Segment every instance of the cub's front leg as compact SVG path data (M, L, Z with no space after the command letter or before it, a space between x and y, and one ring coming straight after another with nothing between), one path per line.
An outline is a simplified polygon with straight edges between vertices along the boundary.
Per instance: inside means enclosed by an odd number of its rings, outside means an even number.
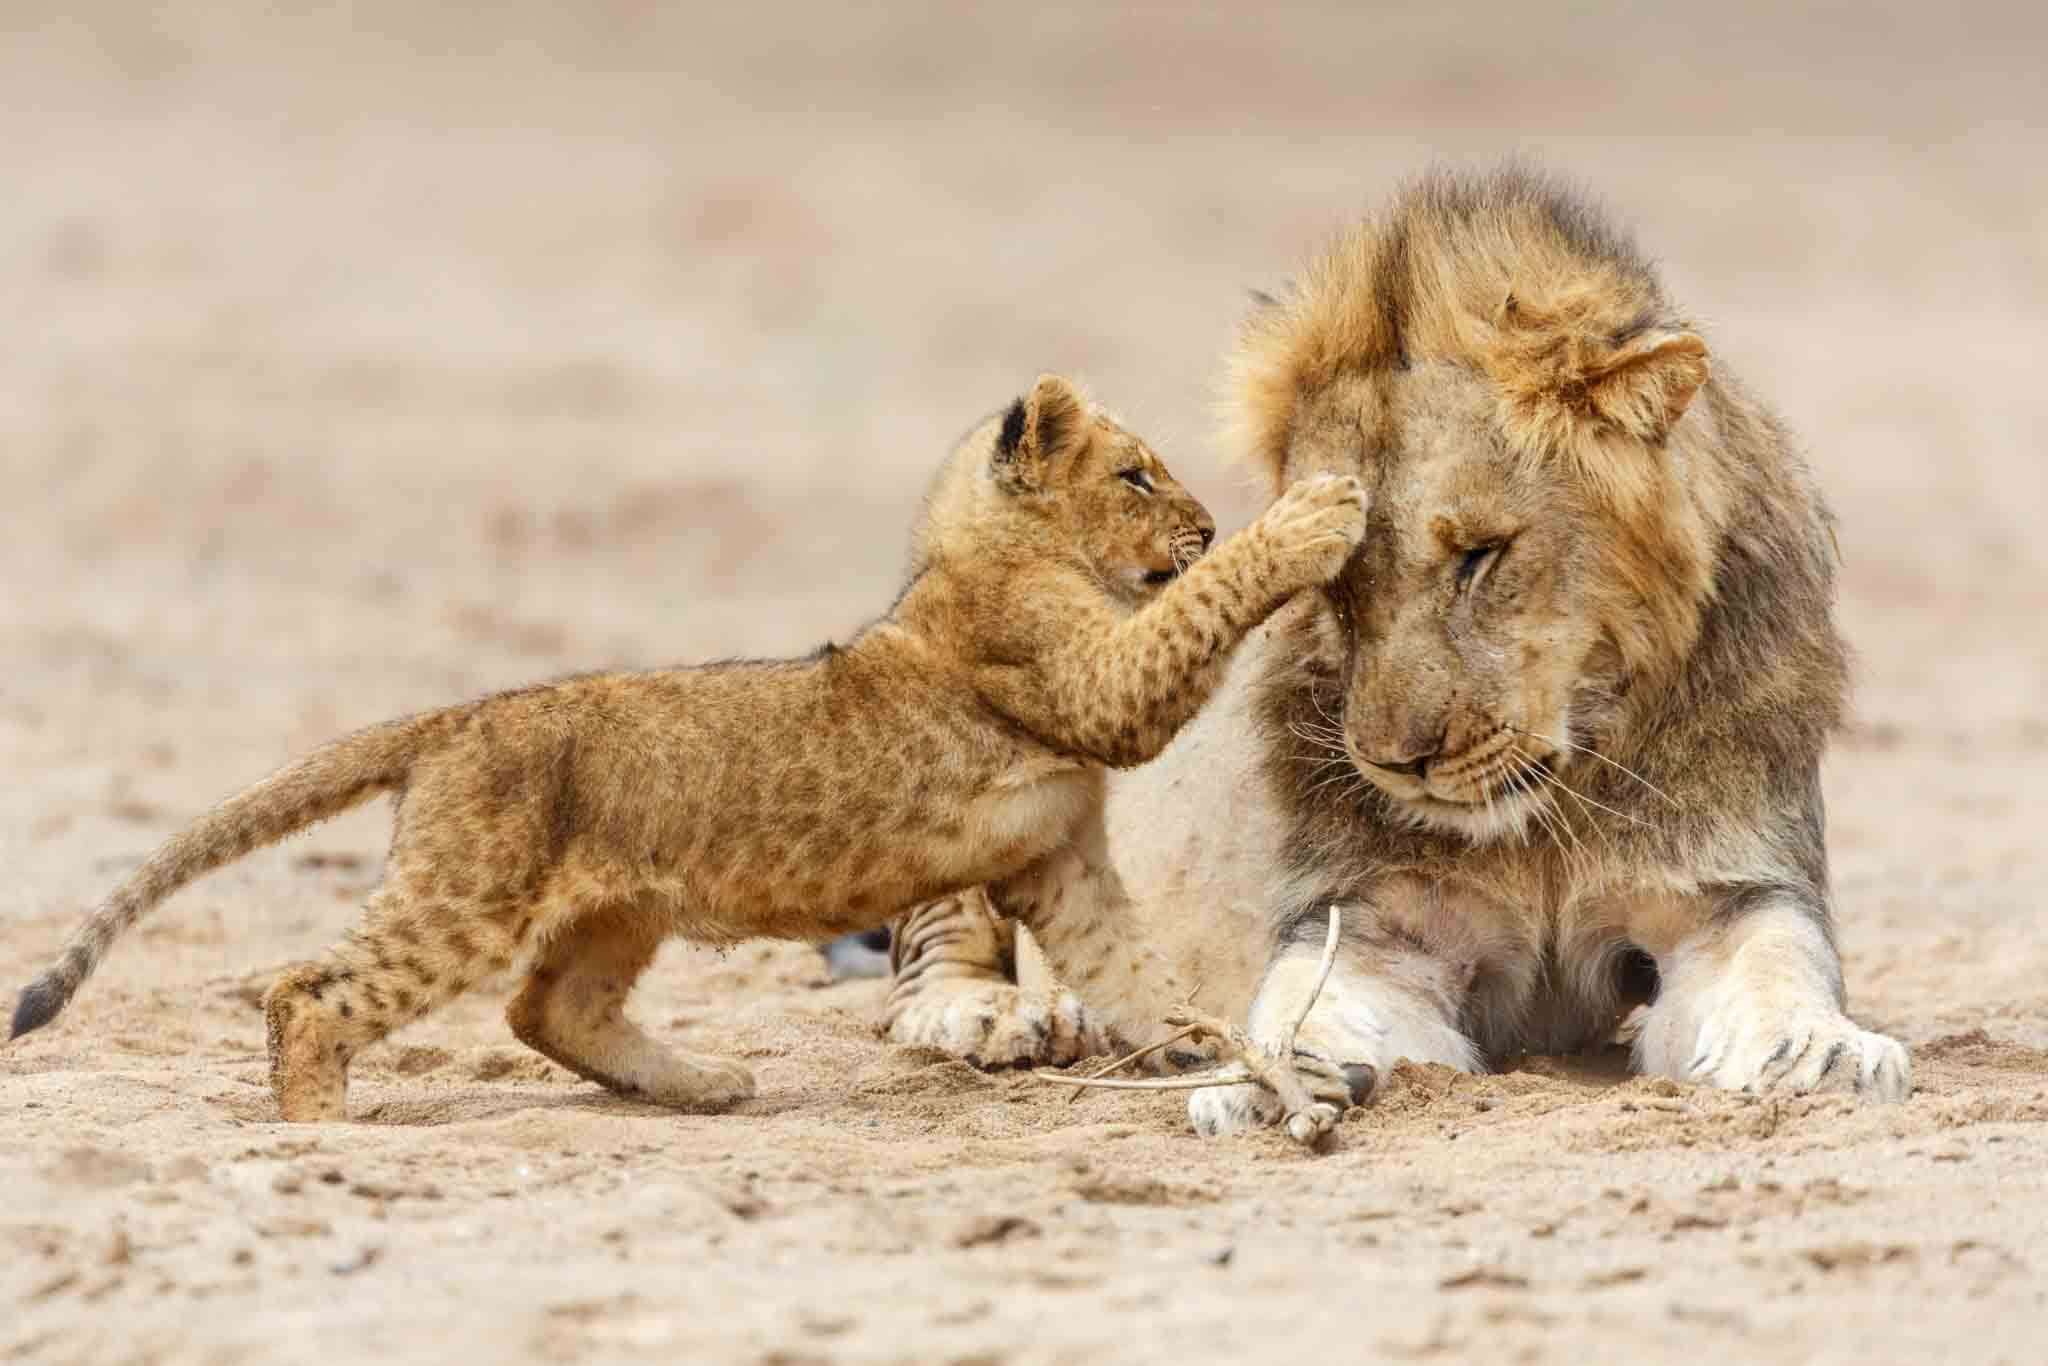
M1657 956L1661 985L1635 1043L1637 1065L1646 1073L1749 1092L1789 1094L1833 1090L1881 1101L1901 1101L1911 1090L1910 1060L1897 1040L1859 1027L1844 1013L1841 967L1822 912L1786 890L1734 894L1718 907L1703 906L1698 926Z
M1079 992L1116 1042L1135 1046L1148 1043L1168 1032L1162 1022L1169 1009L1188 1000L1189 991L1172 962L1143 938L1132 914L1130 897L1110 858L1102 805L1098 801L1082 816L1062 846L1019 875L988 889L995 910L1016 919L1037 942L1053 975ZM1200 1060L1202 1054L1184 1049L1162 1060L1169 1066Z
M1047 592L1055 619L1033 623L1029 597L1020 606L1019 630L1034 624L1058 644L1022 666L1007 662L984 670L978 685L994 704L1048 744L1124 769L1153 759L1206 702L1223 676L1224 666L1245 635L1298 592L1326 583L1340 571L1364 534L1368 498L1359 479L1323 474L1291 486L1257 520L1193 564L1155 598L1127 617L1104 606L1091 620L1075 620L1073 602L1058 592Z

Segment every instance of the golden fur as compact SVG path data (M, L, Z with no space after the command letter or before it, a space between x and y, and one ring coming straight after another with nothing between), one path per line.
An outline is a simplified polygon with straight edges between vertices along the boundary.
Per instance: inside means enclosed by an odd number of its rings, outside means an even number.
M805 659L575 678L377 726L335 742L231 799L166 844L89 918L56 966L22 993L15 1036L54 1017L123 929L191 878L382 791L397 796L393 849L361 925L319 960L286 971L265 998L273 1086L287 1120L342 1118L348 1065L354 1053L497 971L523 965L526 979L507 1012L515 1036L572 1071L611 1088L682 1106L716 1107L752 1094L752 1077L737 1063L668 1051L623 1016L625 998L664 938L820 937L878 925L907 904L985 882L1029 900L1040 878L1099 825L1103 768L1148 760L1201 705L1239 638L1295 591L1327 581L1363 531L1363 496L1354 478L1310 480L1278 501L1257 524L1205 557L1214 523L1142 442L1090 407L1067 381L1052 376L966 437L935 481L915 535L910 582L888 614L849 640Z
M1373 492L1366 540L1319 602L1304 598L1247 645L1243 692L1206 717L1237 717L1242 735L1186 739L1116 786L1112 801L1156 812L1144 842L1180 852L1172 883L1203 882L1214 901L1254 904L1272 955L1246 1006L1255 1035L1292 1015L1332 900L1345 906L1345 952L1301 1040L1328 1060L1386 1067L1402 1056L1474 1069L1520 1053L1604 1044L1627 1013L1643 1071L1757 1091L1838 1088L1894 1100L1911 1086L1904 1050L1847 1019L1829 909L1819 759L1843 706L1846 654L1833 623L1832 522L1805 466L1771 413L1729 377L1633 245L1582 199L1539 174L1513 169L1490 175L1429 174L1318 258L1285 297L1261 301L1231 365L1240 444L1276 489L1311 473L1356 473ZM1134 869L1159 862L1150 850L1118 850L1133 914L1164 958L1183 962L1244 929L1155 912L1167 885ZM1204 821L1249 760L1262 772L1271 828L1257 848ZM1250 1087L1196 1092L1190 1114L1205 1133L1271 1119ZM1035 925L1060 976L1083 972ZM1127 1017L1163 1007L1157 992L1116 1006Z

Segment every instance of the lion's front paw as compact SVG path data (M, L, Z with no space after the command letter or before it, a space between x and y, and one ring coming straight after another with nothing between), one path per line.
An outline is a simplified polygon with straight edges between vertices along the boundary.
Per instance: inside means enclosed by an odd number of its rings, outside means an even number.
M1287 488L1255 524L1274 563L1273 572L1279 582L1297 589L1315 586L1329 581L1341 570L1364 535L1369 499L1362 481L1353 476L1325 474L1305 479Z
M889 1037L896 1043L933 1048L983 1069L1036 1066L1063 1066L1110 1050L1109 1034L1070 990L1027 991L1005 983L975 981L937 984L907 1004L890 1022Z
M1709 1017L1699 1031L1695 1053L1686 1066L1685 1079L1753 1093L1796 1094L1834 1090L1886 1102L1902 1101L1911 1089L1911 1067L1905 1048L1889 1037L1861 1029L1841 1014L1812 1012L1776 1018L1730 1007Z
M1191 1093L1188 1105L1190 1122L1197 1133L1206 1137L1221 1137L1277 1124L1288 1117L1280 1100L1263 1085L1241 1084L1200 1088ZM1351 1107L1365 1103L1376 1085L1377 1069L1364 1063L1341 1064L1302 1049L1294 1054L1294 1069L1316 1102L1306 1118L1315 1127L1326 1132Z
M1206 1087L1191 1091L1188 1103L1189 1120L1196 1133L1205 1137L1223 1137L1273 1125L1279 1121L1283 1112L1279 1099L1261 1085L1246 1083L1237 1085Z

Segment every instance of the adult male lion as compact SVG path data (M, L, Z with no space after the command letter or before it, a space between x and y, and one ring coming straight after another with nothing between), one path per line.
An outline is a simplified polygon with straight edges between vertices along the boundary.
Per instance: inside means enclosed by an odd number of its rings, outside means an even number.
M1648 261L1588 204L1539 174L1513 169L1484 176L1431 173L1315 261L1283 299L1264 300L1246 324L1232 370L1243 446L1276 490L1315 471L1359 473L1374 493L1366 541L1328 593L1295 604L1251 639L1212 707L1156 763L1115 781L1105 836L1114 868L1077 869L1073 897L1018 909L1058 974L1115 1033L1144 1035L1175 993L1199 980L1208 1008L1246 1009L1253 1035L1274 1038L1309 989L1330 902L1344 906L1344 951L1299 1044L1325 1064L1432 1062L1473 1070L1522 1051L1571 1051L1607 1041L1636 1004L1635 1061L1644 1072L1761 1092L1839 1088L1894 1101L1911 1085L1905 1050L1848 1019L1830 917L1818 760L1841 711L1846 660L1831 614L1834 560L1830 515L1778 421L1710 360L1699 330L1667 300ZM892 1034L994 1063L1078 1052L1100 1030L1065 999L1000 983L1004 927L967 898L919 909L901 933ZM1222 1133L1276 1117L1254 1087L1195 1091L1189 1112L1201 1132ZM1126 969L1131 944L1162 954L1168 971Z

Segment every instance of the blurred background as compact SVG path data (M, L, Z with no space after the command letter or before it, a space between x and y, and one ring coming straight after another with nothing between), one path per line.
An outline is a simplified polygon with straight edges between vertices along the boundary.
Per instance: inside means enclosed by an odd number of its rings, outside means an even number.
M1930 896L2009 934L2034 907L2048 665L2043 315L2048 312L2047 41L2040 5L1612 6L337 4L13 2L0 9L0 468L0 757L27 780L0 798L1 914L70 916L105 879L106 847L142 847L204 803L345 726L568 670L798 651L854 628L892 595L917 491L954 436L1048 368L1080 374L1234 527L1257 507L1253 489L1212 437L1216 381L1248 288L1276 286L1325 238L1428 162L1530 154L1590 187L1638 230L1728 367L1773 401L1805 443L1843 518L1844 617L1863 658L1857 723L1833 762L1845 896L1868 913L1920 917Z

